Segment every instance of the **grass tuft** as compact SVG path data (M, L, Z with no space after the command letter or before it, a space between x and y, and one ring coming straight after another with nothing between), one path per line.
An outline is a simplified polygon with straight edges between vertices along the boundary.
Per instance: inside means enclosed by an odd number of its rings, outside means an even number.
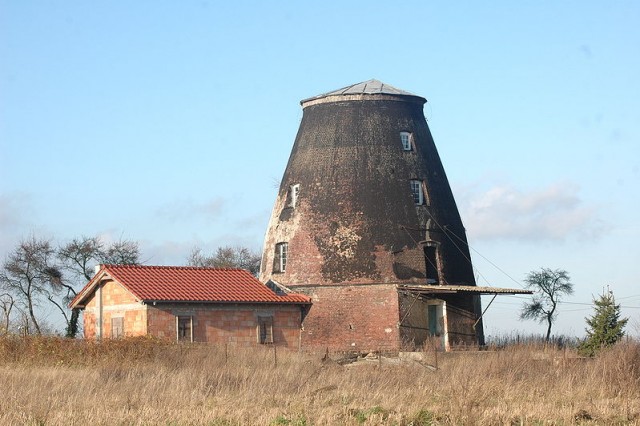
M630 425L640 423L640 343L629 340L602 351L595 358L580 358L572 348L529 343L507 345L503 349L478 352L439 353L437 370L425 368L421 363L386 359L345 365L321 359L324 354L279 351L276 365L271 348L260 347L249 349L194 344L181 345L155 339L137 338L98 342L47 337L7 337L0 339L0 424L95 425L118 424L209 425L223 426L250 425L396 425L403 426L479 424L543 425L554 424L607 424Z

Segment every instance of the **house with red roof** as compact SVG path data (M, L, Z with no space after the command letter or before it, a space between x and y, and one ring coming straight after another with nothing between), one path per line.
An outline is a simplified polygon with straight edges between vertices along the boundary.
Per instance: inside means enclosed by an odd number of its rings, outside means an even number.
M70 308L84 310L84 337L89 339L114 338L146 335L189 342L227 343L242 346L261 344L275 344L291 348L299 348L302 322L311 305L311 299L304 295L275 291L258 281L250 272L241 269L126 265L101 265L98 272L70 303Z

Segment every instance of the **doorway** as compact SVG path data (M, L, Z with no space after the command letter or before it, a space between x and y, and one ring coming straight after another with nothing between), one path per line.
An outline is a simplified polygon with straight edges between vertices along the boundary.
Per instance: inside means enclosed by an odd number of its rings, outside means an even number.
M427 325L429 336L432 338L437 338L440 349L447 350L448 342L446 315L446 302L436 299L427 301Z

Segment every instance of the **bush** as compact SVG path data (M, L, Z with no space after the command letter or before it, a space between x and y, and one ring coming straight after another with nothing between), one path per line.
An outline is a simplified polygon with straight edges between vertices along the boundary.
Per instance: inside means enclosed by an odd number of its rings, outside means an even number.
M585 319L589 327L587 330L587 337L579 344L579 351L581 355L593 357L600 349L612 346L624 336L624 328L628 319L620 319L620 305L616 305L612 291L609 291L602 294L598 299L594 300L595 307L595 311L592 317Z

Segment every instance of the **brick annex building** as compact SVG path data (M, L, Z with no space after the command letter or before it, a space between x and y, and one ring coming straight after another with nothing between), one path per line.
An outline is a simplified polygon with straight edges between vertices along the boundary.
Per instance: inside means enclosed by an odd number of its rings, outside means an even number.
M306 348L328 348L332 350L395 350L423 346L430 336L439 336L443 348L484 344L480 294L523 293L518 290L476 287L465 231L449 184L423 113L425 99L373 79L301 101L303 116L279 190L265 237L260 279L266 283L310 296L313 304L304 321L301 345Z
M78 294L70 304L70 308L83 310L84 337L88 339L117 338L127 336L142 336L146 335L186 342L229 343L241 346L252 346L258 344L274 344L294 349L300 349L301 320L310 307L310 299L304 295L276 293L264 285L246 270L187 267L116 265L101 265L96 274Z

